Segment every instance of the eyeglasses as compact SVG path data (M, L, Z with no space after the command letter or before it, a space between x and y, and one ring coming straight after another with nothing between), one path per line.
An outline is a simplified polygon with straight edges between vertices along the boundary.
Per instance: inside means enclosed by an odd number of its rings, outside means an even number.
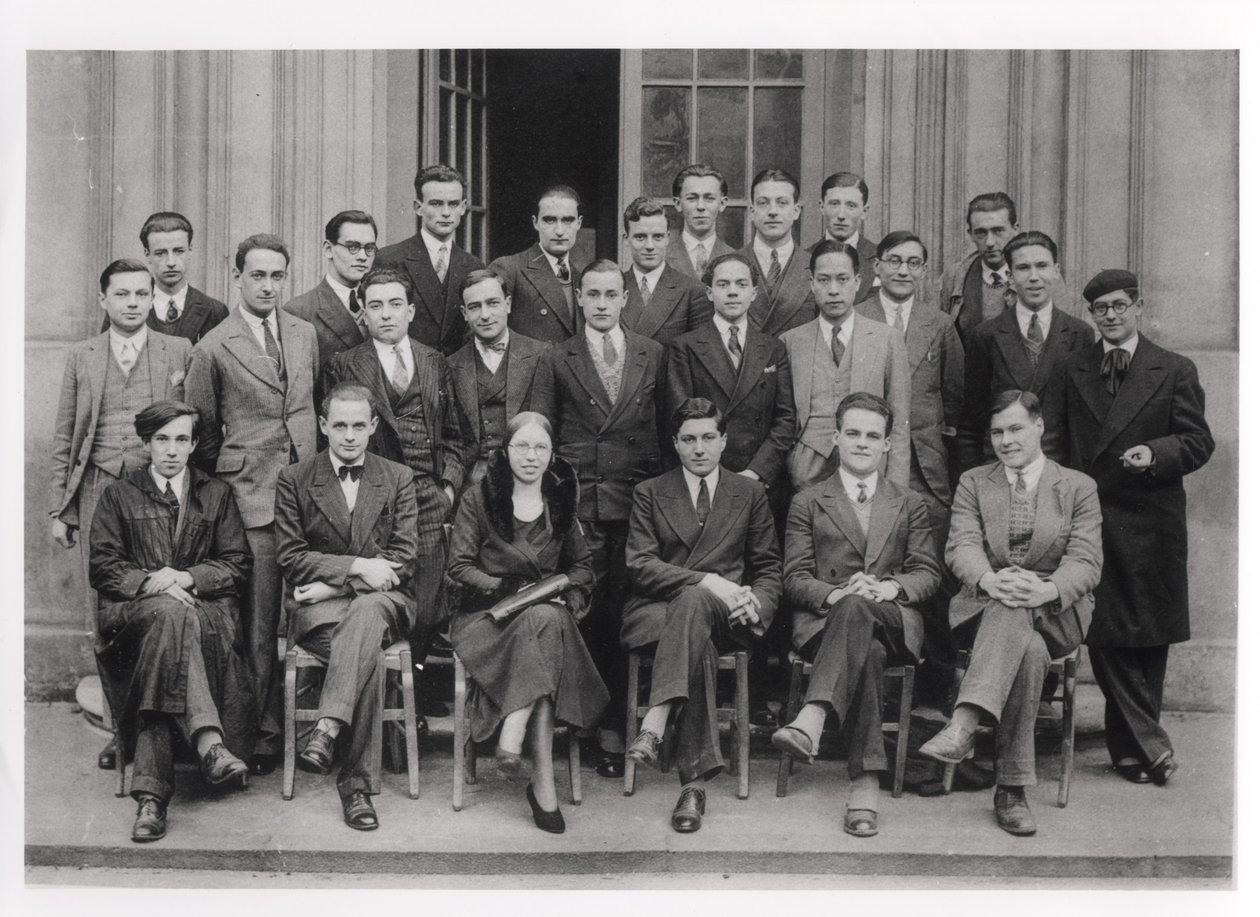
M912 257L907 259L903 259L894 255L893 257L877 259L886 264L894 270L900 270L903 265L911 271L917 271L923 268L925 264L925 260L918 257Z
M508 448L514 453L519 456L524 456L532 454L540 457L550 454L552 446L544 444L511 443Z
M1090 313L1097 318L1101 318L1105 316L1108 310L1112 310L1117 317L1124 315L1135 303L1116 302L1114 303L1094 304L1089 307Z
M357 242L352 241L350 242L337 242L333 244L343 247L352 256L356 256L362 251L366 253L369 257L375 256L379 249L377 245L373 243L362 244Z

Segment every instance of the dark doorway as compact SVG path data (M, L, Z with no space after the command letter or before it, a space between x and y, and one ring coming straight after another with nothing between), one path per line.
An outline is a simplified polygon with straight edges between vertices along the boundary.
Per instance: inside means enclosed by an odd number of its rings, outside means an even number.
M594 230L593 244L586 232L578 244L578 254L617 259L619 248L618 181L619 155L620 52L616 50L487 50L487 122L489 254L492 258L522 250L538 239L531 222L538 192L551 183L573 185L583 200L583 230Z

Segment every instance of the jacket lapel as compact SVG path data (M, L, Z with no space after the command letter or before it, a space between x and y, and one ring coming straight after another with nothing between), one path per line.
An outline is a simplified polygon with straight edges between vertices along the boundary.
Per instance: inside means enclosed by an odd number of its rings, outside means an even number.
M1094 459L1123 431L1150 399L1163 381L1168 372L1156 361L1153 348L1141 336L1125 376L1106 415L1095 445ZM1103 380L1095 373L1094 377L1101 390ZM1094 365L1101 366L1101 352L1099 362Z
M645 304L637 323L631 330L645 337L652 338L674 311L680 299L685 293L680 276L670 268L666 266L659 279L649 302Z
M662 485L658 493L661 504L661 511L670 527L689 550L689 557L694 556L696 547L702 533L690 496L683 471L681 467L671 470L662 480Z
M317 301L316 316L324 324L347 346L351 347L362 343L365 339L359 328L358 323L351 316L329 284L325 277L317 287ZM289 354L285 352L286 364Z
M475 342L470 341L465 347L451 357L448 362L454 381L456 396L466 417L475 422L480 430L479 395L476 376L476 362L481 359ZM509 384L508 391L509 399L511 394L511 371L516 360L514 356L508 360ZM508 408L508 418L515 416L509 401Z
M627 333L625 339L626 353L623 363L622 377L616 404L612 408L604 424L605 429L614 422L639 389L648 364L647 350L642 345L642 340L635 340L633 333Z
M525 354L521 348L512 344L510 338L506 356L507 364L506 397L507 415L509 419L520 412L525 395L530 387L536 366L537 354Z
M789 360L797 418L796 426L798 434L802 431L809 416L809 405L812 394L813 374L812 370L813 352L817 344L819 326L817 322L813 322L792 331L785 339L789 353Z
M767 369L770 351L773 339L759 334L754 335L754 330L749 323L746 334L746 345L727 411L732 409L750 394ZM734 371L723 345L720 355L727 367ZM716 333L716 326L710 325Z
M1050 326L1046 335L1042 351L1036 367L1033 371L1029 385L1031 391L1040 394L1049 380L1052 371L1061 372L1064 357L1070 352L1070 338L1074 332L1068 327L1064 314L1057 306L1051 310Z
M535 245L530 251L531 255L523 273L524 277L547 303L553 314L570 336L576 332L573 313L578 309L575 291L575 302L572 310L570 310L561 285L552 269L551 264L539 246ZM570 258L570 272L572 281L576 281L575 273Z
M623 327L627 330L639 331L646 306L642 298L642 294L635 282L635 277L633 269L623 272L623 279L626 292L626 301L621 313L620 320Z
M585 334L570 339L569 350L566 361L578 382L590 395L605 414L605 424L607 421L607 416L613 408L607 392L600 379L587 345ZM629 363L629 351L625 360Z
M1022 389L1033 390L1033 374L1030 360L1022 338L1014 309L1008 309L1001 314L995 337L998 348L1006 364L1010 375Z
M1057 536L1063 519L1067 517L1063 505L1062 490L1065 482L1056 463L1047 458L1037 487L1037 509L1027 555L1023 567L1030 569L1043 557Z
M233 355L247 372L278 391L284 391L275 364L263 351L250 328L238 310L234 310L227 321L233 322L232 331L223 341L223 348ZM282 332L282 353L287 365L293 350L287 350L284 341L289 337ZM273 314L278 315L283 314L277 309Z
M693 569L702 564L708 554L723 543L740 516L745 498L735 492L728 480L732 472L719 469L717 482L711 495L711 509L703 527L697 526L699 534L691 549L686 566ZM690 503L690 492L685 492L687 507L694 517L695 509Z
M852 333L850 341L851 363L851 374L850 391L881 391L884 386L873 384L871 377L877 373L876 366L883 363L876 359L875 325L872 321L861 315L854 315Z
M1074 361L1071 368L1072 382L1100 426L1106 418L1112 400L1105 390L1105 383L1099 374L1102 356L1102 343L1098 342L1088 351L1089 359L1087 363Z
M407 269L413 279L422 308L426 309L436 326L441 328L443 323L445 307L442 285L433 267L427 248L421 235L417 233L415 237L415 245L406 258ZM451 264L454 260L454 246L451 245L451 256L448 260L447 273L450 277Z
M1009 547L1010 503L1009 484L1006 478L1004 467L999 461L991 469L989 473L983 480L983 485L979 495L981 516L989 547L1001 566L1005 566L1009 561Z
M870 540L863 536L859 522L848 506L848 498L837 474L832 474L827 480L822 492L816 499L826 514L837 528L850 542L857 553L865 558L866 554L864 546Z
M198 291L190 287L185 299L185 308L181 324L185 329L196 329L199 335L209 311L209 307Z
M376 456L369 454L364 457L364 472L360 480L354 512L350 516L351 520L350 555L363 556L367 541L387 500L387 487L380 463ZM339 481L336 490L341 491Z
M108 363L113 357L108 330L94 339L89 348L89 376L91 388L92 408L92 417L91 430L95 430L102 402L108 368Z
M328 520L334 531L344 540L345 550L349 552L352 535L350 513L339 481L333 473L331 462L326 451L317 462L309 489L310 498ZM360 499L365 488L360 486Z
M385 383L374 345L369 342L356 347L352 352L354 356L354 374L360 382L369 388L375 400L380 419L389 425L393 430L397 431L397 419L393 411L389 395L385 388Z
M873 568L892 532L904 501L904 496L893 494L886 481L881 480L877 484L872 501L871 512L866 539L866 548L864 558L864 563L867 571Z
M929 306L921 296L916 295L910 314L905 336L906 352L910 371L912 375L928 353L931 341L931 317L927 310Z
M733 399L738 382L735 370L718 330L712 321L707 321L699 338L688 344L698 356L700 365L729 398ZM748 362L747 353L740 367ZM751 340L751 335L747 334L747 339Z

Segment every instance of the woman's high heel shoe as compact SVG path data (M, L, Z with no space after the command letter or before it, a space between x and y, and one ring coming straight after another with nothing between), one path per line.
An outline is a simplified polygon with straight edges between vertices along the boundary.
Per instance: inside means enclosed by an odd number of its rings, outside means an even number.
M551 833L564 833L566 825L561 810L549 811L543 810L536 798L531 783L526 788L527 799L532 810L534 822L538 828Z

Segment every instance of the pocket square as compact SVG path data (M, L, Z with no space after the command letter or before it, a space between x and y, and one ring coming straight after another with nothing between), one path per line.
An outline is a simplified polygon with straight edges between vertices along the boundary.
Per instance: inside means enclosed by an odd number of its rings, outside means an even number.
M763 374L769 374L777 372L777 366L768 366L763 369Z

